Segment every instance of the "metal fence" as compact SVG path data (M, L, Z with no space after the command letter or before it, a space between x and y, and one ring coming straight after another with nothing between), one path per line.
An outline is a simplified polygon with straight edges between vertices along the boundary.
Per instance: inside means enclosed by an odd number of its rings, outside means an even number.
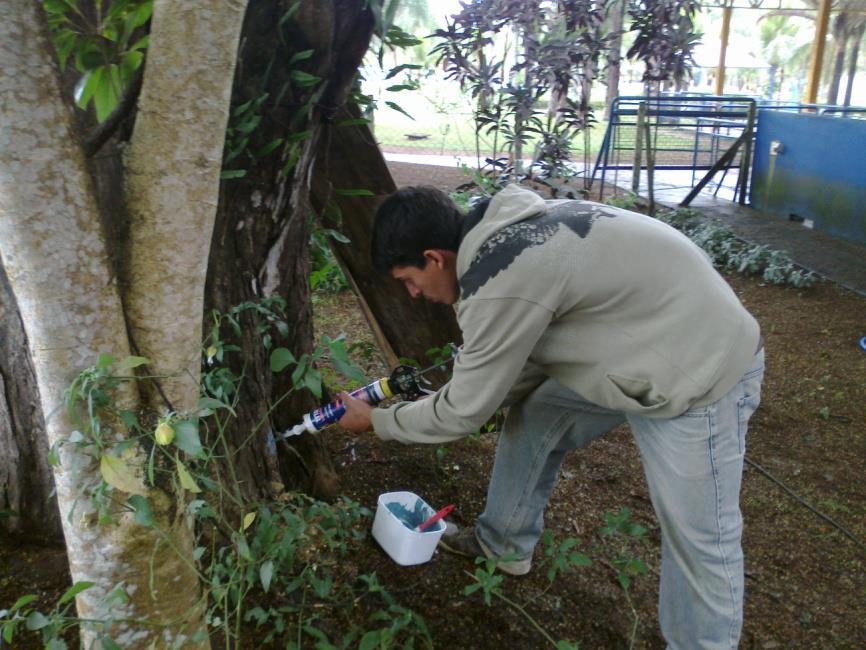
M674 96L630 96L616 98L611 107L608 127L591 176L591 182L601 181L599 196L603 195L605 183L619 184L619 170L630 170L632 190L637 194L642 170L647 172L648 190L652 193L654 173L659 170L679 170L691 172L690 187L704 187L716 173L722 172L720 180L715 183L717 193L731 169L737 170L733 196L744 203L756 111L756 100L748 97L731 96L678 95ZM698 179L700 170L710 172ZM613 180L609 179L609 172L613 172Z
M676 176L683 184L680 189L692 189L680 203L685 206L705 187L715 195L723 188L727 188L734 199L744 204L748 195L751 159L757 124L757 108L767 108L778 111L805 112L831 117L866 120L866 107L843 107L830 105L778 102L745 96L712 96L700 94L661 95L657 96L629 96L616 98L611 106L609 123L591 175L591 184L600 181L599 196L603 195L606 182L622 185L619 171L629 171L623 176L636 194L641 184L641 173L646 172L646 189L652 195L655 172L661 170L689 172Z

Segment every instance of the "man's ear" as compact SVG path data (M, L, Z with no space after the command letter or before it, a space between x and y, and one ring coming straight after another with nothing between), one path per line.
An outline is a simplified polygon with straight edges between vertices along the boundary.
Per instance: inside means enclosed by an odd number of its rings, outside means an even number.
M425 265L432 262L438 269L444 269L446 265L446 259L441 250L437 249L428 249L422 252L425 260Z

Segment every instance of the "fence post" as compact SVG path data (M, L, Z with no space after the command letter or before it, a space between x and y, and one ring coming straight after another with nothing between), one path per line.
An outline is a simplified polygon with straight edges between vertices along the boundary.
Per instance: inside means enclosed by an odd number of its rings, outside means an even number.
M639 191L639 185L641 169L642 139L647 108L646 102L641 101L638 108L635 135L635 140L634 155L632 177L632 193L637 195Z
M756 104L753 100L750 104L749 109L746 128L747 134L744 141L744 149L740 167L739 186L739 193L738 202L742 205L746 205L746 194L750 171L752 151L752 143L754 135L756 115Z

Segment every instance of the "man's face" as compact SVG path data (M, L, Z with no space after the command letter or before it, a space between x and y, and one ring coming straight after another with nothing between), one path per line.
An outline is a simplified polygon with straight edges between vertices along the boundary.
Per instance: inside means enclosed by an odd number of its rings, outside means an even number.
M446 304L454 304L459 299L459 289L453 259L447 255L443 255L438 251L426 251L425 255L426 265L422 268L411 266L396 266L391 271L392 277L402 282L412 298L423 297L429 301Z

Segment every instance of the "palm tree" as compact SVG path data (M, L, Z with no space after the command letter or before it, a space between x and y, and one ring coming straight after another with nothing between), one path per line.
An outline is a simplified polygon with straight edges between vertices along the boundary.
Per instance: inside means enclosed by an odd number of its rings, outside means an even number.
M833 105L837 102L846 53L849 47L848 86L846 93L845 106L849 105L853 86L853 79L856 72L860 44L866 30L866 0L837 0L833 3L832 10L835 14L832 31L835 50L832 58L833 64L829 81L826 102ZM785 10L769 12L765 18L773 17L794 16L815 20L819 0L803 0L812 10L798 11Z
M768 95L771 100L782 91L785 79L792 70L804 71L808 62L811 40L797 22L791 20L785 15L766 15L759 19L761 52L764 58L770 66Z

